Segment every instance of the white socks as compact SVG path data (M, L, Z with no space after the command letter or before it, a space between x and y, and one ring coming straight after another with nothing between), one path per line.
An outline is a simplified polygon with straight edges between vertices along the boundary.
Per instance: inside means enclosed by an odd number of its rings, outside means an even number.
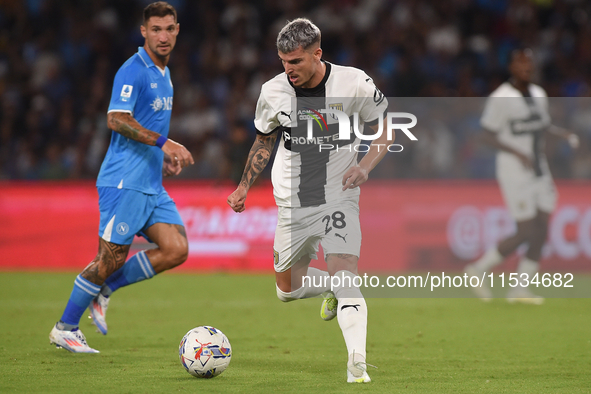
M303 279L301 288L288 292L284 292L276 286L277 296L282 302L288 302L297 299L301 299L315 297L330 289L331 282L328 272L317 269L318 268L309 267L307 271L307 278Z
M340 277L341 281L340 286L334 288L333 290L338 302L337 318L344 337L347 349L348 355L350 355L354 352L362 356L364 362L366 355L367 317L367 306L360 289L353 284L356 275L348 271L342 270L335 273L334 277Z
M475 262L472 266L482 271L488 272L497 265L501 263L503 259L502 255L498 251L496 247L489 250L479 259ZM524 256L519 262L517 268L517 272L520 276L523 273L527 274L529 281L538 272L539 268L539 263L528 258Z
M499 264L503 261L503 256L499 253L497 248L495 247L490 249L479 259L473 263L473 267L474 267L481 271L487 272Z
M364 298L359 288L354 285L354 279L358 276L349 271L343 270L337 272L334 276L340 278L339 285L333 289L334 294L338 301L337 319L343 334L347 349L348 354L357 353L364 362L366 355L367 319L367 306ZM331 279L328 273L315 268L309 267L307 273L308 279L304 280L301 288L288 292L284 292L276 286L277 295L280 300L284 302L288 302L294 300L315 297L331 289Z

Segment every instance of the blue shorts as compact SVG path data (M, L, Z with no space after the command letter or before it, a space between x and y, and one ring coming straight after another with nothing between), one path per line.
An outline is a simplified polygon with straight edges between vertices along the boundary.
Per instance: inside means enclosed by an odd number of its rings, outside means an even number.
M106 241L121 245L128 245L132 243L135 235L142 236L149 240L143 232L156 223L163 223L184 225L174 202L164 189L159 195L149 195L138 191L111 187L97 187L99 198L100 221L99 236Z

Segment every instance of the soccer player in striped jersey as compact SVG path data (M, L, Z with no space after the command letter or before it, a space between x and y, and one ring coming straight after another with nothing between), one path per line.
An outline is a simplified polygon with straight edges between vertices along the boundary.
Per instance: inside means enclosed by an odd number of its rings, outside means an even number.
M556 205L557 193L544 152L545 133L550 132L567 139L573 148L578 147L578 137L574 134L551 124L547 95L543 88L530 82L534 68L531 49L517 49L512 52L509 68L511 76L510 80L502 84L490 95L481 118L481 124L484 129L484 142L498 151L496 159L496 176L506 204L517 225L516 233L500 242L497 246L490 249L477 261L466 267L466 274L479 276L492 269L510 255L523 243L529 244L527 251L518 264L519 284L507 293L507 301L539 305L543 303L543 298L532 293L528 288L526 279L531 280L537 274L543 245L546 239L549 219ZM492 298L491 288L484 286L472 288L476 295L487 302Z
M367 180L370 172L388 151L384 147L392 142L384 132L374 140L362 160L358 164L357 153L360 149L360 139L350 134L351 139L338 139L339 130L338 119L322 111L332 109L343 112L350 118L358 117L361 131L364 123L375 130L382 129L379 124L389 103L366 73L356 68L340 66L322 60L321 32L310 20L299 18L286 24L279 34L277 40L278 54L285 71L263 84L255 112L256 139L251 149L242 179L236 190L228 198L228 204L237 212L244 211L248 190L268 163L277 140L279 145L272 169L272 180L275 200L278 207L278 221L274 244L274 266L276 274L276 290L278 298L284 302L325 295L320 316L328 321L336 316L344 337L348 353L347 382L369 382L366 365L367 305L359 288L354 285L358 276L358 263L361 241L359 218L359 186ZM321 243L328 271L309 267L311 259L315 259ZM313 131L312 137L307 132L308 123ZM331 289L331 279L336 286Z

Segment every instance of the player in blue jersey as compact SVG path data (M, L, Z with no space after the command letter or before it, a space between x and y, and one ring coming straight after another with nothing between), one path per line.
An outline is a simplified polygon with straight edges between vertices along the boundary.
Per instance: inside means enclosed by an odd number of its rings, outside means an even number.
M188 244L183 223L175 204L162 186L162 176L178 175L184 167L195 162L185 147L168 138L172 106L173 88L167 64L179 31L176 10L166 2L155 2L145 7L141 29L146 44L119 69L115 77L108 113L108 126L113 130L110 145L97 180L100 213L99 244L98 254L75 280L73 290L63 314L50 333L50 343L76 353L99 353L89 347L79 327L80 318L88 306L94 323L102 334L107 334L105 314L111 294L118 288L141 281L183 263L188 256ZM125 262L135 234L145 237L156 244L157 248L139 252Z

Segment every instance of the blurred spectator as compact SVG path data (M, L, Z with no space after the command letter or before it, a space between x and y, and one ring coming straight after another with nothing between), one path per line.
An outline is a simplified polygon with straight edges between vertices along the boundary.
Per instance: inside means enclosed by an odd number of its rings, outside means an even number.
M240 179L234 168L244 159L252 142L254 109L262 82L283 71L275 49L276 34L289 18L308 16L323 30L322 45L325 60L365 69L388 97L485 97L505 79L509 52L518 45L529 45L535 52L538 82L553 96L589 96L591 89L591 2L580 0L532 1L526 0L458 0L446 2L431 0L310 0L277 2L269 0L209 0L197 1L175 0L170 2L179 9L181 32L169 67L174 70L175 101L171 133L191 150L199 163L182 176ZM139 31L139 11L152 0L96 0L80 1L33 0L0 2L0 179L36 179L95 178L111 134L105 123L111 84L117 67L144 43ZM478 123L470 119L446 119L453 124L433 124L423 131L421 141L396 157L388 157L376 175L383 177L491 177L491 154L477 144ZM591 143L587 105L560 118L581 135L581 151L574 153L564 144L548 139L549 158L557 178L591 178L589 151Z

